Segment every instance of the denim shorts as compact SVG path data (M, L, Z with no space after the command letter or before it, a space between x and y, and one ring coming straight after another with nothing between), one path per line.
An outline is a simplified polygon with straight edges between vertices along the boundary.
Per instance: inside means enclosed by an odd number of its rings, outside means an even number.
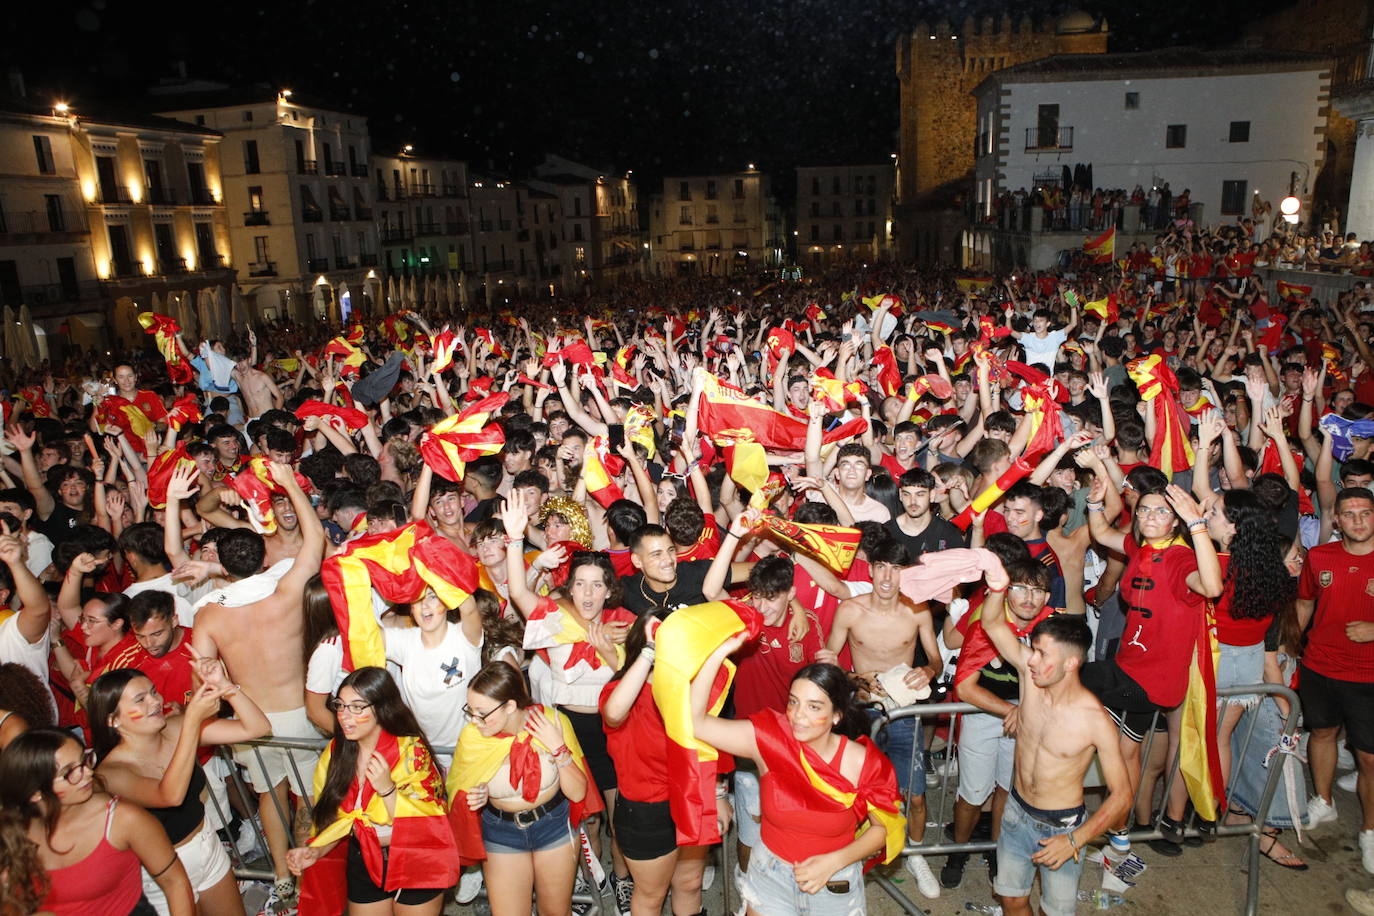
M926 789L923 730L917 717L910 716L884 722L877 735L875 744L892 763L895 769L899 788L904 796L919 796L924 794ZM884 716L880 711L869 709L868 714L870 723Z
M759 777L756 771L745 769L736 769L734 776L734 808L738 842L752 849L761 846L761 802Z
M843 893L823 887L817 894L806 894L798 887L792 864L778 858L765 844L754 845L741 887L742 898L754 911L769 916L863 916L866 912L865 890L862 863L852 863L832 876L831 882L848 882L848 889Z
M1040 911L1049 916L1074 916L1082 862L1071 858L1056 870L1032 862L1031 857L1042 849L1039 840L1070 832L1082 824L1086 817L1084 807L1057 811L1044 811L1027 806L1013 786L1003 816L997 846L997 875L993 884L995 894L1016 898L1029 897L1037 870L1041 879Z
M564 797L558 805L531 823L511 821L497 816L489 807L483 809L481 815L481 827L483 842L488 853L525 854L556 848L572 841L572 833L569 822L569 801Z
M1215 677L1217 688L1255 685L1263 682L1264 646L1263 642L1248 646L1221 644ZM1219 702L1227 702L1231 705L1246 709L1255 708L1262 698L1258 693L1219 699Z

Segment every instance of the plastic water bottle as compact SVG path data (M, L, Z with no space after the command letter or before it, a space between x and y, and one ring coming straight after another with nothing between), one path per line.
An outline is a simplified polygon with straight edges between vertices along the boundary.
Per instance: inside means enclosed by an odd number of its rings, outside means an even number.
M1002 909L1000 905L990 904L979 904L972 901L967 901L964 907L965 911L986 914L989 916L1002 916Z
M1125 903L1125 898L1120 895L1111 893L1101 889L1081 890L1077 893L1077 900L1091 903L1096 910L1104 910Z

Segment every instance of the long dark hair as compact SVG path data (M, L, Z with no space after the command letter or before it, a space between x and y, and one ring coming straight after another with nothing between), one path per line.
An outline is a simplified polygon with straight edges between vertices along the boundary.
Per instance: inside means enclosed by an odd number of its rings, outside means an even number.
M102 761L122 740L118 731L109 722L116 712L124 691L131 680L147 676L139 670L130 668L113 669L101 675L91 687L87 705L92 746L96 753L97 762Z
M306 581L302 598L302 609L304 617L303 645L304 661L307 666L314 651L325 639L337 637L339 633L330 598L322 582L321 576L317 573Z
M1236 533L1229 546L1230 557L1225 583L1231 590L1230 614L1237 619L1261 619L1271 617L1295 595L1295 581L1283 563L1287 545L1278 531L1272 514L1261 506L1258 497L1250 490L1227 490L1223 497L1223 511L1227 520L1235 525Z
M649 612L640 615L627 632L626 639L624 644L625 654L624 663L611 679L615 680L620 679L636 661L647 643L647 628L652 620L661 618L657 612Z
M350 687L365 701L371 704L374 717L381 730L396 737L418 737L433 761L436 755L409 707L405 704L395 683L387 671L379 667L363 667L355 670L344 679L339 688ZM331 748L331 755L326 780L313 809L313 823L317 831L325 828L336 818L344 797L357 773L358 743L345 738L336 716Z
M812 663L798 671L791 681L807 680L822 690L830 700L834 709L840 716L840 720L831 730L852 739L858 738L868 732L868 720L858 700L855 685L847 673L836 665L825 663Z
M54 728L38 728L22 733L0 753L0 808L14 813L27 824L35 820L44 821L46 839L51 849L51 840L61 814L61 802L53 791L52 784L57 775L56 753L68 741L84 749L84 745L70 732ZM39 803L32 800L35 793L41 797Z
M0 861L6 864L0 879L0 912L25 914L38 912L50 888L50 881L40 861L37 846L27 835L27 826L13 811L2 811L0 815Z

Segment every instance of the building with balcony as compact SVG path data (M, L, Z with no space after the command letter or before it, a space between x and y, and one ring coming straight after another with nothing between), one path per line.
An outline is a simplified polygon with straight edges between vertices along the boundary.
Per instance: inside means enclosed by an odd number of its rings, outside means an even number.
M785 250L781 213L771 194L769 177L751 166L744 171L717 175L664 177L662 193L652 198L649 249L654 272L659 275L695 274L724 277L782 264Z
M135 315L152 307L155 295L161 309L196 321L203 291L224 287L227 294L233 275L218 159L219 134L212 129L162 118L87 109L75 103L42 103L19 98L0 103L0 302L14 308L29 306L41 354L61 359L67 346L104 349L117 338L133 345L145 337Z
M413 149L404 149L395 155L372 154L370 161L376 210L375 217L381 250L381 267L387 276L399 279L407 277L447 276L451 271L455 278L472 268L473 245L467 163L458 160L417 154Z
M557 198L561 215L559 257L548 259L558 272L562 285L570 289L581 285L602 289L624 278L642 276L646 252L640 217L638 192L632 173L598 169L555 155L546 155L545 160L534 169L535 177L526 182L532 190Z
M892 257L895 239L893 220L894 214L896 168L893 161L865 166L797 167L796 253L798 263L809 268L821 269L837 263L886 259Z
M487 303L496 303L515 293L528 294L544 282L536 255L535 235L529 224L532 218L529 187L501 175L477 174L471 176L468 189L472 232L471 258L460 265L466 292Z
M977 105L974 185L969 196L973 224L963 240L965 266L1026 266L1037 270L1052 264L1060 251L1081 246L1087 226L1051 228L1041 207L999 207L1004 194L1053 187L1066 191L1075 184L1104 189L1167 188L1174 200L1187 191L1194 221L1211 224L1250 217L1254 194L1275 203L1292 192L1310 209L1310 178L1321 169L1326 150L1327 99L1331 80L1331 59L1309 53L1237 49L1205 51L1182 48L1153 52L1093 55L1058 55L994 71L973 90ZM1118 232L1118 250L1136 237L1153 240L1154 226L1123 209Z
M162 115L220 131L223 193L229 218L230 243L244 296L255 318L342 322L354 314L376 314L380 308L382 288L367 119L361 115L295 95L290 90L234 89L211 83L170 83L153 90Z

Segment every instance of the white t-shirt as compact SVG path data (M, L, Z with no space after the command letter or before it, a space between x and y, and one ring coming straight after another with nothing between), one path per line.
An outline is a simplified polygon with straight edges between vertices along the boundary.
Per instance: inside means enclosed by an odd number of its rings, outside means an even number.
M27 555L26 566L35 577L39 577L51 564L54 546L50 539L42 533L37 531L30 531L27 536Z
M15 663L23 666L35 674L46 688L49 681L49 672L48 661L50 649L49 629L45 628L40 639L34 643L29 642L19 628L20 613L13 613L0 623L0 663Z
M401 667L399 686L403 697L432 744L446 746L456 745L459 732L467 722L462 710L466 702L466 687L481 667L481 645L472 645L464 635L460 624L450 622L441 644L431 649L422 644L420 628L383 628L387 658Z
M885 523L891 519L891 514L887 507L877 500L865 495L863 501L859 503L845 503L855 522L870 521Z
M174 582L169 572L154 579L133 583L123 591L124 595L131 598L146 591L162 591L172 594L178 624L184 627L192 627L194 618L193 606L188 599L191 593L190 589L181 583Z
M341 637L336 635L322 640L311 653L306 672L306 688L308 692L329 696L334 695L347 674L343 669L344 656Z
M1043 339L1036 336L1034 332L1022 333L1017 340L1025 350L1027 364L1032 365L1038 363L1045 365L1053 373L1055 357L1060 346L1067 340L1068 336L1064 330L1050 330Z

